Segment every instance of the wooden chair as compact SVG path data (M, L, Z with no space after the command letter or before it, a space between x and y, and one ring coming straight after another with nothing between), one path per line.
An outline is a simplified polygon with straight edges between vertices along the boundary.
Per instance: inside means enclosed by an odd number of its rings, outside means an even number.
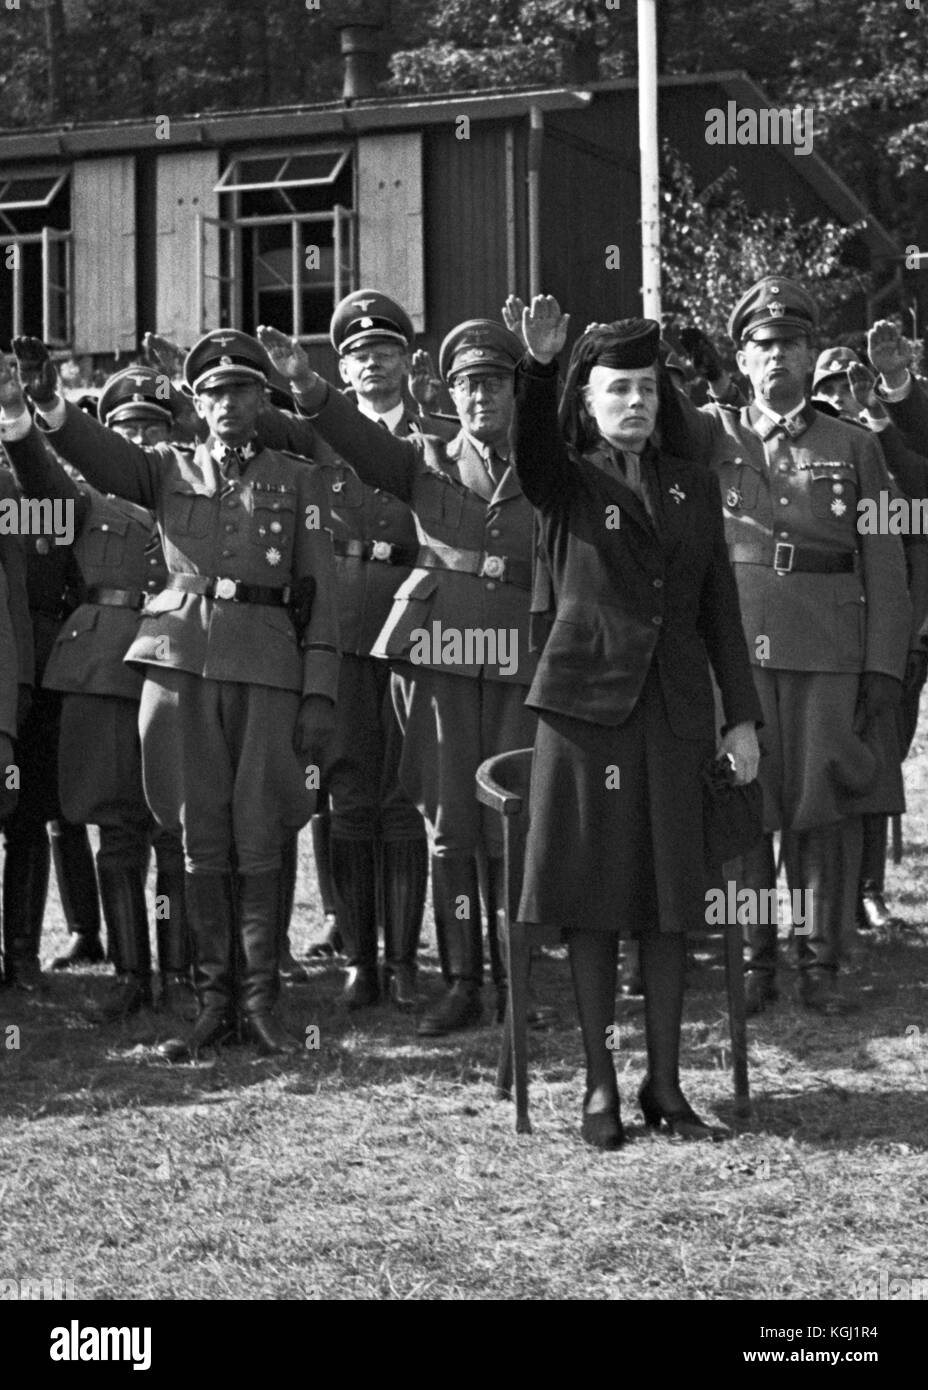
M498 910L497 931L507 965L508 999L496 1079L498 1098L511 1099L514 1091L517 1133L531 1134L532 1130L529 1114L527 1028L528 992L532 942L538 929L512 919L508 904L520 899L529 815L529 789L532 749L522 749L492 757L481 764L476 773L476 793L478 801L502 817L506 888L505 905ZM751 1112L748 1068L742 930L736 922L723 927L725 967L736 1116L747 1118Z

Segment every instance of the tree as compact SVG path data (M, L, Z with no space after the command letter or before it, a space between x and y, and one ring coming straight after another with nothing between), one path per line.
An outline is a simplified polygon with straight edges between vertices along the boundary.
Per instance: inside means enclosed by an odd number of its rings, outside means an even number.
M780 214L750 212L736 184L736 170L730 169L700 194L692 174L675 152L664 144L662 229L663 308L667 318L702 327L716 342L727 342L727 315L746 288L765 275L780 274L807 282L819 305L823 329L827 335L836 326L836 311L847 301L871 288L871 278L842 263L842 251L860 229L817 218L799 222L792 211Z

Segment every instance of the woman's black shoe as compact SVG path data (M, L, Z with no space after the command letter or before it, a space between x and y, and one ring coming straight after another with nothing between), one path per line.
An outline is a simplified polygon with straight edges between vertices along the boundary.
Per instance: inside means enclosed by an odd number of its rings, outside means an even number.
M714 1127L705 1123L684 1100L683 1105L673 1111L668 1111L653 1097L650 1080L645 1080L640 1089L638 1099L647 1127L657 1130L664 1124L671 1135L688 1141L720 1141L726 1137L726 1132L718 1127Z
M614 1150L623 1146L626 1138L620 1116L619 1101L617 1097L614 1106L606 1111L589 1112L586 1107L589 1100L585 1100L582 1114L581 1135L585 1142L595 1148L603 1150Z

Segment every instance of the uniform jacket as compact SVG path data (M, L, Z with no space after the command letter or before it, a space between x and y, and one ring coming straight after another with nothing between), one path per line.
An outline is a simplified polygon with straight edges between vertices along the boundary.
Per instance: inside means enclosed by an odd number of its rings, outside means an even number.
M727 544L771 545L774 541L815 550L858 554L854 572L826 574L796 571L779 575L770 564L734 563L745 634L752 663L776 669L854 673L866 670L901 677L905 667L911 611L907 591L903 550L898 536L858 534L858 500L875 498L892 485L875 436L806 406L802 419L805 427L794 438L787 435L754 404L738 410L712 405L699 409L680 396L687 434L679 441L664 434L668 444L709 466L721 484Z
M34 426L23 440L7 444L13 466L26 495L65 499L74 503L76 532L73 550L84 589L97 588L129 590L141 595L159 592L165 584L166 570L152 512L124 499L102 494L88 484L77 484L46 447ZM140 609L83 602L61 627L46 667L43 683L47 688L73 693L139 699L143 680L141 669L126 664L124 658L139 629Z
M711 660L728 725L762 720L742 632L736 588L726 548L717 484L697 465L653 449L645 457L655 522L635 492L597 464L595 451L580 457L568 453L557 424L557 371L525 360L517 373L515 462L525 495L538 510L544 559L550 572L557 611L527 701L530 706L606 726L621 726L635 707L652 664L657 672L671 729L679 738L712 739L715 734L714 700L709 670Z
M259 427L260 437L276 447L316 458L323 469L332 519L342 651L358 655L370 655L380 632L389 617L397 589L409 576L419 544L413 515L408 506L387 490L363 484L354 469L330 449L320 450L309 422L286 412L271 411L262 415ZM422 417L407 409L394 432L400 438L422 432ZM351 543L390 548L388 559L338 553Z
M12 622L18 656L19 682L30 686L37 681L35 639L31 614L32 580L30 559L33 554L46 555L50 549L56 549L53 541L46 538L10 534L0 536L0 562L7 579L7 604ZM0 502L20 497L20 491L8 466L4 463L0 470Z
M488 558L491 570L501 569L504 558L515 562L525 585L507 582L502 577L443 568L417 565L397 590L389 616L371 651L376 656L407 660L415 653L419 665L459 675L530 684L537 660L528 645L532 543L532 512L511 466L493 488L481 456L462 432L449 441L428 434L399 440L366 419L340 394L329 388L323 407L311 417L323 438L350 463L364 484L384 489L407 504L414 515L418 544L453 560L453 552L467 551ZM516 660L448 661L436 660L435 633L505 632ZM421 659L421 632L429 634L429 659ZM487 645L480 655L492 655Z
M163 444L141 449L68 404L64 425L50 433L56 449L99 489L115 492L155 514L169 571L280 588L305 583L315 588L311 616L300 638L286 608L214 599L167 588L149 602L126 660L184 670L209 679L252 683L335 698L338 666L338 635L334 569L326 495L317 470L300 458L262 447L234 480L225 479L206 444L188 448Z
M19 673L19 663L16 636L9 603L9 587L4 568L0 564L0 732L15 740L17 733L17 716ZM6 769L0 769L1 774Z

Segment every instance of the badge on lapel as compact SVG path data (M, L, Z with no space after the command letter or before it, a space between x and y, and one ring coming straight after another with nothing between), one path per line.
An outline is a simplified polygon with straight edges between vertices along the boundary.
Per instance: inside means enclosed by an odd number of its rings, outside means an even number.
M677 483L669 488L669 493L678 505L684 500L686 495Z
M736 487L731 487L726 491L725 498L725 506L731 510L735 510L739 508L741 504L741 493Z

